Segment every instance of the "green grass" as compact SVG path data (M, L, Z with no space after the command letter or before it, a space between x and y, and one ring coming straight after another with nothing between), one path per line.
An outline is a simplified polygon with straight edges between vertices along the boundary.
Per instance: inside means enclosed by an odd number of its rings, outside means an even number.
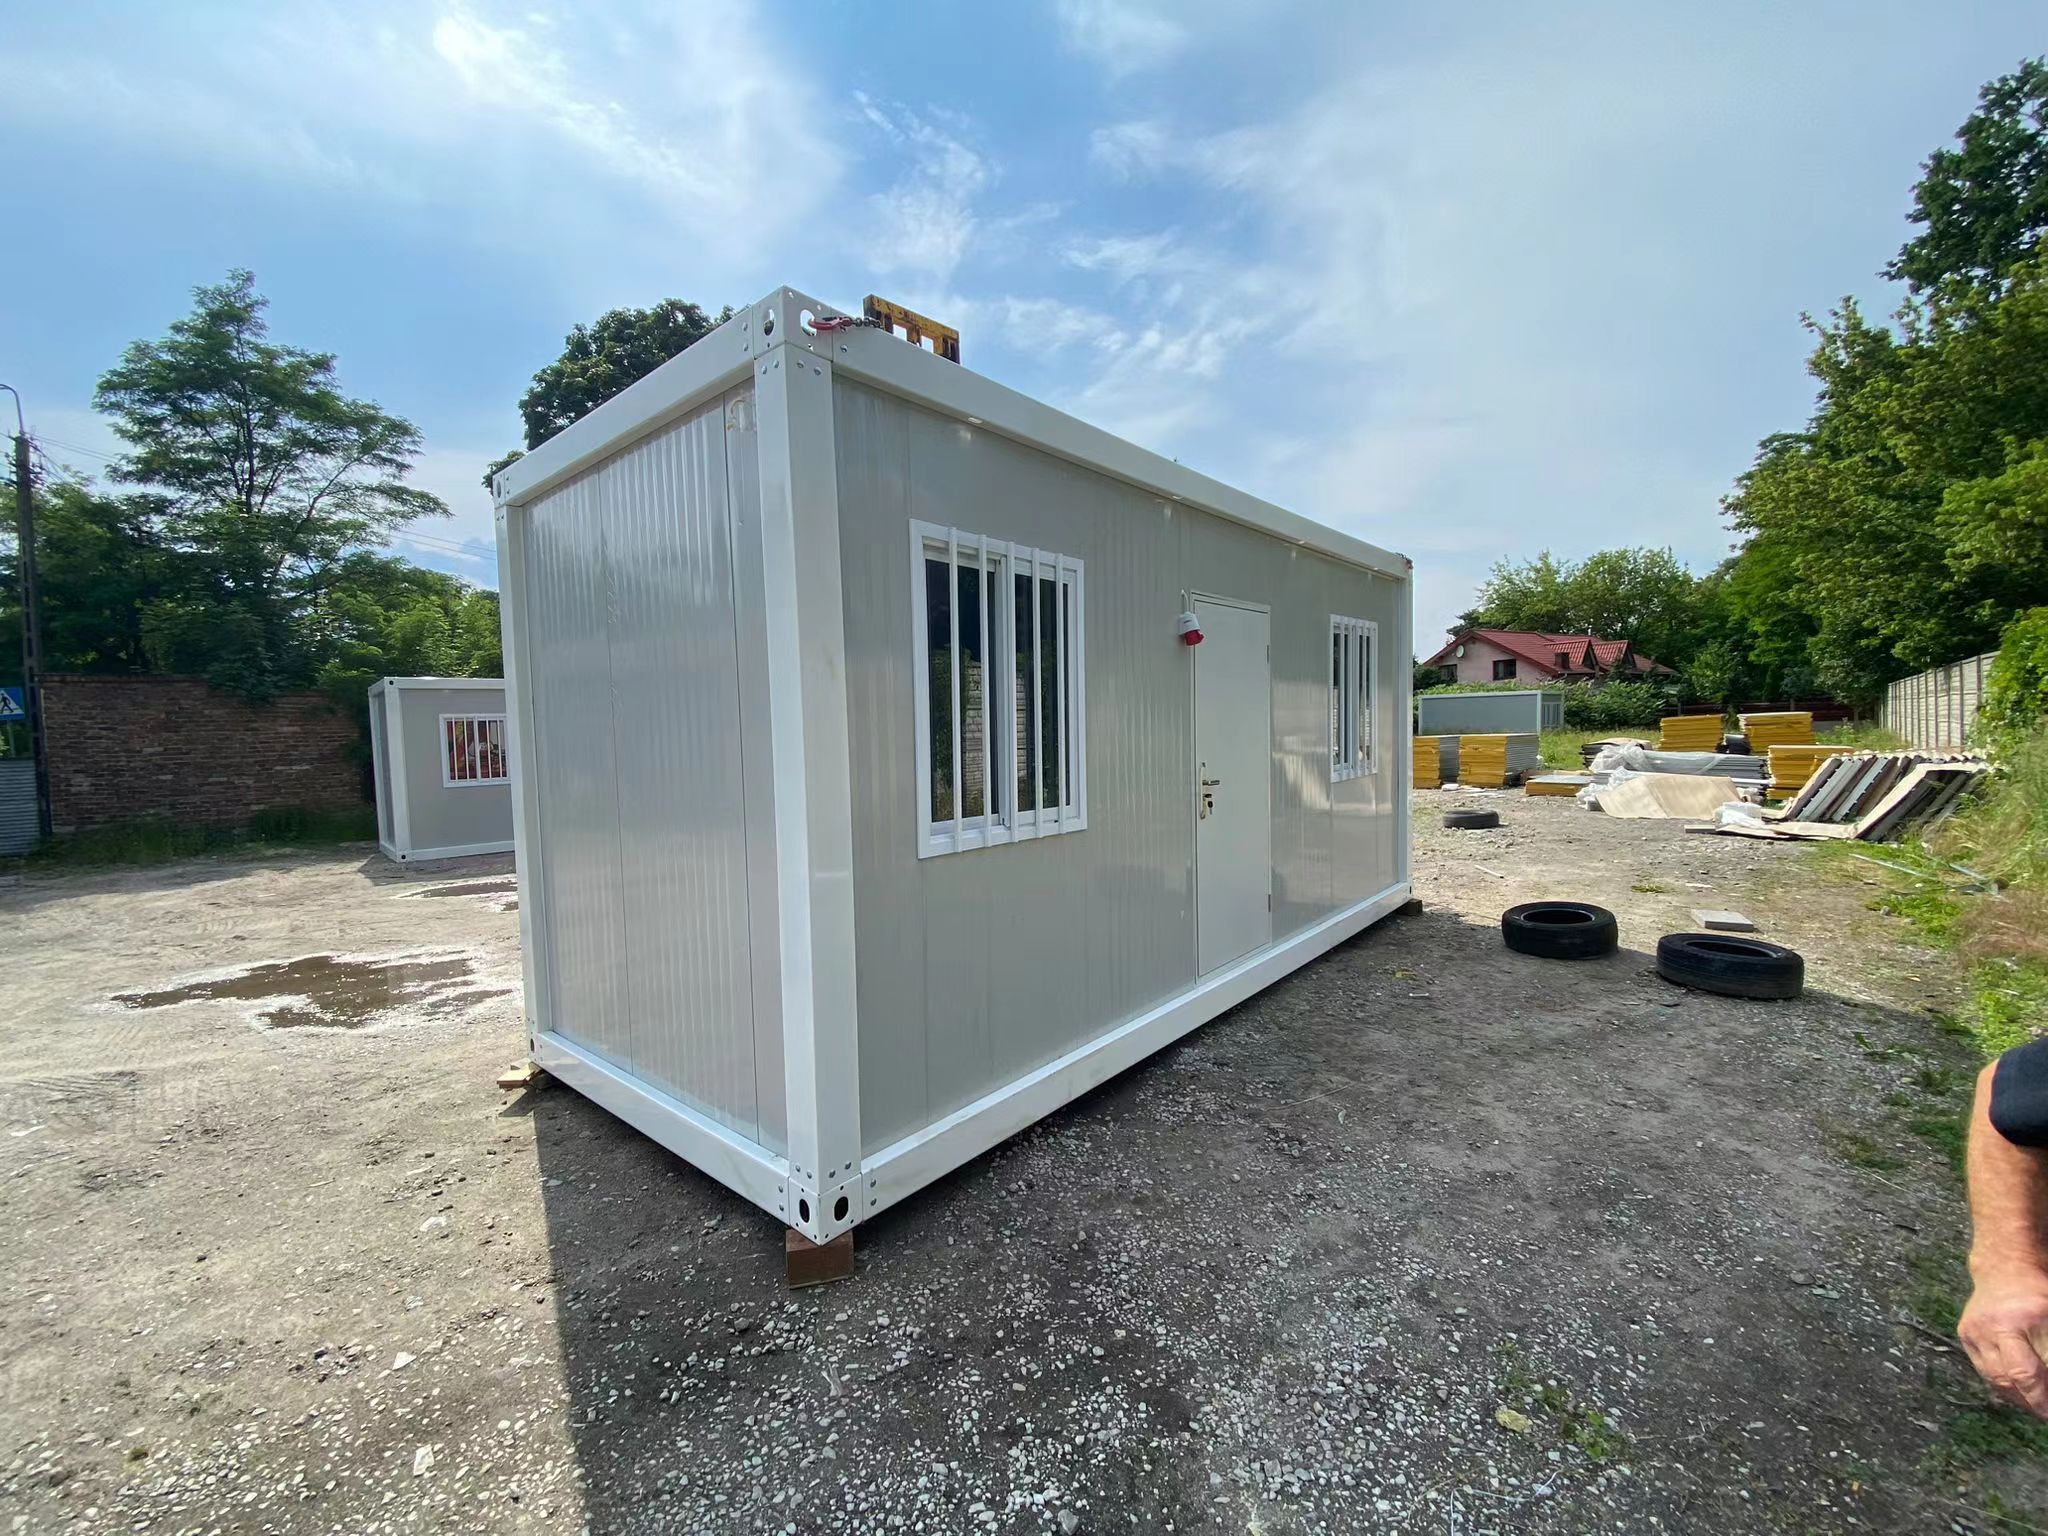
M2014 1409L1988 1403L1964 1409L1952 1418L1945 1441L1929 1457L1934 1470L1948 1476L1988 1460L2021 1456L2048 1457L2048 1426ZM2028 1524L2020 1528L2031 1530L2039 1528Z
M1898 1171L1906 1166L1906 1160L1863 1132L1840 1126L1824 1127L1824 1136L1831 1150L1852 1166L1880 1172Z
M1658 733L1655 726L1592 730L1545 730L1541 736L1540 751L1545 766L1554 771L1581 771L1583 764L1580 748L1587 742L1617 735L1641 737L1654 744ZM1907 745L1903 740L1873 724L1854 722L1816 727L1816 734L1819 741L1872 750L1897 750Z
M1823 723L1815 727L1815 737L1820 743L1842 745L1859 750L1890 751L1902 750L1909 745L1904 739L1872 722L1856 722Z
M2031 886L1995 893L1963 870L1978 871L1978 865L1965 860L1949 861L1917 845L1873 847L1843 842L1818 845L1811 856L1841 876L1876 882L1879 890L1865 903L1870 909L1902 919L1929 943L1958 954L1964 968L1965 998L1955 1022L1986 1060L2048 1031L2048 965L2031 954L2002 953L1997 932L1986 933L1985 915L2010 905L2026 911ZM1979 850L1959 842L1943 844L1946 849L1979 857ZM1995 804L1963 814L2003 817ZM1999 909L1986 909L1985 902L2000 903ZM1959 835L1972 831L1966 823Z
M1942 1334L1953 1335L1970 1288L1965 1262L1960 1252L1921 1250L1911 1255L1908 1262L1912 1277L1906 1296L1907 1307L1923 1324Z
M1959 1178L1964 1174L1968 1116L1959 1110L1943 1113L1918 1115L1906 1122L1910 1131L1928 1142L1944 1155Z
M1931 835L1931 843L1876 847L1825 843L1812 854L1819 869L1874 885L1869 908L1899 918L1925 943L1953 954L1962 972L1964 1000L1953 1015L1931 1011L1932 1021L1968 1055L1945 1056L1939 1047L1898 1049L1857 1037L1869 1060L1898 1065L1904 1074L1885 1098L1884 1128L1914 1136L1940 1153L1958 1183L1963 1178L1974 1065L2048 1031L2048 729L2005 758L1998 780ZM1976 1469L2003 1461L2048 1459L2048 1426L1993 1402L1963 1403L1955 1404L1925 1466L1937 1477L1966 1478ZM1902 1302L1926 1328L1952 1335L1971 1288L1961 1248L1937 1243L1912 1252ZM1859 1130L1823 1126L1830 1147L1854 1165L1882 1170L1892 1151ZM1877 732L1862 729L1822 736L1860 746L1890 746ZM2005 1523L1997 1489L1978 1484L1984 1512Z
M1547 1416L1563 1438L1580 1449L1592 1460L1602 1462L1623 1459L1631 1447L1629 1438L1604 1411L1581 1402L1557 1381L1542 1381L1524 1362L1514 1341L1503 1341L1496 1347L1503 1363L1501 1395L1530 1411L1532 1417Z
M1618 730L1563 730L1543 731L1540 740L1540 752L1544 766L1553 771L1582 772L1585 766L1581 748L1585 743L1617 735L1634 735L1654 740L1655 728L1627 728Z
M368 806L347 809L283 808L260 812L240 827L196 826L154 817L84 831L54 839L18 862L24 867L49 869L145 865L218 854L332 846L376 839L375 812Z

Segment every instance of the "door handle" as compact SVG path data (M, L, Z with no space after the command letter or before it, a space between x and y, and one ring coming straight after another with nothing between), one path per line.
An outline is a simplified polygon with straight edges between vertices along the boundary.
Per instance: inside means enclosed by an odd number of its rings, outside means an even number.
M1219 786L1223 781L1219 778L1203 778L1200 783L1205 789Z

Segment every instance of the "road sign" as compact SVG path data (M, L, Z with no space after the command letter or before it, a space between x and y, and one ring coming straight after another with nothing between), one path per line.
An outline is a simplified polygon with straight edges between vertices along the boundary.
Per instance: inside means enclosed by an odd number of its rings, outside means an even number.
M23 697L23 690L19 688L0 688L0 722L20 721L26 719Z

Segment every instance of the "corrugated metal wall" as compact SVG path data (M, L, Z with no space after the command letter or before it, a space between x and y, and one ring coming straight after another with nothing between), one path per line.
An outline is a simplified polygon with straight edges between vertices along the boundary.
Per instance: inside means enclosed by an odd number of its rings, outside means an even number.
M1881 715L1883 726L1914 746L1927 749L1959 749L1967 746L1983 696L1985 680L1998 654L1994 651L1941 667L1890 684Z
M1523 689L1519 691L1431 694L1416 697L1417 735L1457 735L1538 732L1562 727L1562 695Z
M25 854L34 848L38 840L38 811L33 760L29 758L0 759L0 855L11 856Z
M534 739L526 749L538 792L551 1028L776 1152L786 1147L780 1018L755 1019L750 946L726 411L723 400L642 441L530 506L527 513L526 569Z
M1194 779L1190 661L1173 628L1188 590L1268 604L1272 610L1274 934L1279 939L1395 881L1398 764L1408 733L1388 712L1409 657L1394 582L1182 506L843 379L834 383L852 762L863 1144L870 1153L1032 1070L1194 983L1196 967L1192 876ZM1075 556L1085 562L1088 827L1078 833L918 860L909 524L918 519ZM1333 784L1330 778L1330 632L1332 613L1378 621L1379 757L1375 775Z
M393 803L388 723L391 689L380 688L370 695L368 707L373 761L373 788L378 821L379 845L396 852L395 807Z

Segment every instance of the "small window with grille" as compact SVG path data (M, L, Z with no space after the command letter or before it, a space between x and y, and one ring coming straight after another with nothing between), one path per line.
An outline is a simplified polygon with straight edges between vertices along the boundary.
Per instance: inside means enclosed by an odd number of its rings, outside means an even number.
M1376 679L1375 659L1377 628L1375 622L1333 615L1331 619L1331 777L1334 782L1371 775L1375 771Z
M1086 816L1083 571L1078 559L952 528L918 523L913 525L913 630L919 857L1081 830Z
M509 777L504 714L490 715L441 715L440 728L444 788L467 787L508 783Z

